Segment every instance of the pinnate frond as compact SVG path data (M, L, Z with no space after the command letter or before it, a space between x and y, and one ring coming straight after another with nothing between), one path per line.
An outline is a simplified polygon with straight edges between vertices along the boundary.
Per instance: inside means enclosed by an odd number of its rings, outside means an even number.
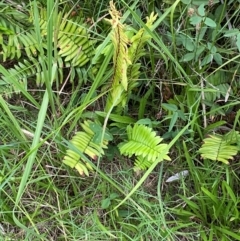
M89 170L93 170L92 169L91 165L83 158L85 154L92 159L96 160L104 154L104 149L106 149L109 140L111 140L111 135L106 132L102 137L103 130L101 126L97 123L95 123L90 121L86 121L81 124L83 130L76 133L70 142L78 150L76 151L69 148L66 152L63 162L64 163L72 168L76 168L81 175L89 175Z
M204 143L200 149L199 150L203 159L209 159L215 161L220 161L226 164L229 164L229 159L233 159L240 149L239 146L240 141L240 137L239 133L235 131L232 131L227 134L223 136L221 135L211 135L208 137L204 139Z
M154 161L170 160L170 157L166 154L168 154L168 144L159 144L163 139L159 136L157 136L155 131L148 127L143 125L135 124L134 127L128 126L127 129L128 138L129 140L120 144L119 147L121 154L125 155L130 157L134 155L138 157L135 163L136 167L139 167L140 169L144 169L150 166Z

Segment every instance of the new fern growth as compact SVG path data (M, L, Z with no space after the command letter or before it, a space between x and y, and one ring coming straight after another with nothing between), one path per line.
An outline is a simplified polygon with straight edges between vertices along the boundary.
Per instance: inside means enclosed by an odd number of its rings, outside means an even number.
M113 19L106 19L112 26L113 31L111 37L114 48L113 61L114 67L114 73L112 79L112 89L108 97L106 108L106 112L108 112L112 106L116 106L123 101L121 97L123 91L127 91L128 86L127 73L127 69L131 62L128 56L128 48L129 40L125 32L125 27L120 21L120 14L116 9L112 1L110 3L110 10L109 12L112 18Z
M136 34L129 38L127 33L126 28L121 22L121 15L116 9L112 1L110 3L110 8L109 12L112 18L113 19L106 19L112 26L111 38L114 50L113 59L114 67L113 65L114 70L111 89L107 101L105 111L107 112L113 107L119 105L123 108L126 105L128 97L130 94L133 88L135 88L138 83L137 81L139 77L141 64L137 62L144 54L145 56L144 47L147 41L151 39L151 37L144 28L141 28ZM156 20L157 16L152 13L147 20L146 27L151 28L154 21Z

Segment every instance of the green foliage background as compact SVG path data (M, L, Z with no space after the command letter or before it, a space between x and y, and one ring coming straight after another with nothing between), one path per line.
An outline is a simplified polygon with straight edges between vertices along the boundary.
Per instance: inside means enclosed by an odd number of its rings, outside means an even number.
M240 1L177 0L149 1L64 1L17 1L3 0L0 4L0 127L0 236L5 240L94 240L184 240L240 240L239 225L239 178L240 122L239 53L240 49L239 16Z

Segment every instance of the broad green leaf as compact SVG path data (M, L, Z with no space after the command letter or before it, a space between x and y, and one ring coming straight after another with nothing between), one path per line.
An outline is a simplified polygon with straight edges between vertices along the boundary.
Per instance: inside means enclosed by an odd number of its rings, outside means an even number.
M192 40L190 39L186 36L181 35L183 36L181 36L183 46L189 51L193 51L195 47L195 46Z
M205 46L199 46L197 49L196 54L196 58L198 58L201 53L205 50Z
M217 52L217 48L213 45L213 43L208 42L207 44L208 48L211 52L213 54Z
M198 6L202 4L206 4L205 5L209 4L209 0L193 0L192 3L193 5L197 5ZM219 0L213 0L213 2L214 4L219 2Z
M202 24L200 30L197 35L198 36L198 40L199 42L204 39L204 40L205 43L205 39L203 38L205 38L207 30L208 30L208 27L206 26L202 26Z
M202 20L202 17L198 16L194 15L196 16L192 16L190 19L190 24L195 25L199 24Z
M222 65L222 58L221 54L217 53L216 52L213 56L213 58L216 62L218 65Z
M175 111L172 116L171 119L168 131L169 132L172 130L178 118L178 113L179 112Z
M96 123L90 123L89 126L90 128L95 134L93 138L93 142L96 143L100 143L102 139L103 129L103 127ZM111 141L113 138L111 134L108 130L104 130L104 135L103 139L109 141Z
M163 103L162 106L162 107L166 109L174 112L178 110L178 107L176 105L172 104Z
M238 48L238 49L240 53L240 33L237 34L237 39L236 44Z
M187 62L193 60L195 55L194 53L188 53L184 55L180 61L183 62Z
M209 54L205 56L201 63L201 66L203 66L211 62L213 58L213 55L211 54Z
M111 200L115 199L119 197L119 194L115 193L111 193L109 199L110 197L110 201Z
M109 119L115 122L128 124L135 123L136 121L136 120L128 116L123 116L116 114L110 114ZM107 114L107 113L99 111L95 111L96 114L102 117L106 118Z
M227 30L224 35L225 37L229 37L236 36L238 33L239 35L239 29L230 29L232 30Z
M184 121L186 120L186 118L183 111L181 110L177 110L178 116L180 118Z
M217 129L226 124L226 121L220 120L222 121L218 121L214 123L209 125L205 128L204 132L207 133L210 131L216 130Z
M191 2L191 0L182 0L180 1L184 4L190 4Z
M204 3L202 4L198 7L198 14L203 17L205 16L205 7L204 9L205 4Z
M147 125L150 127L152 127L152 120L148 118L144 118L146 119L141 119L136 122L136 124Z
M102 209L106 209L111 205L111 201L110 198L107 198L101 201L101 207Z
M211 19L207 17L204 19L204 23L208 26L214 28L216 27L216 25L215 21L214 21Z

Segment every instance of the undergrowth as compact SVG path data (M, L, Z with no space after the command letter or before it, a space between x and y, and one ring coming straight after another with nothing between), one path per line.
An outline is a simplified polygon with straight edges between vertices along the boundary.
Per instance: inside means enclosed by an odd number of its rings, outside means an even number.
M239 16L239 1L174 0L152 1L71 1L6 1L1 1L0 32L0 128L0 240L197 240L240 240L239 223L239 158L240 142L239 53L240 49Z

